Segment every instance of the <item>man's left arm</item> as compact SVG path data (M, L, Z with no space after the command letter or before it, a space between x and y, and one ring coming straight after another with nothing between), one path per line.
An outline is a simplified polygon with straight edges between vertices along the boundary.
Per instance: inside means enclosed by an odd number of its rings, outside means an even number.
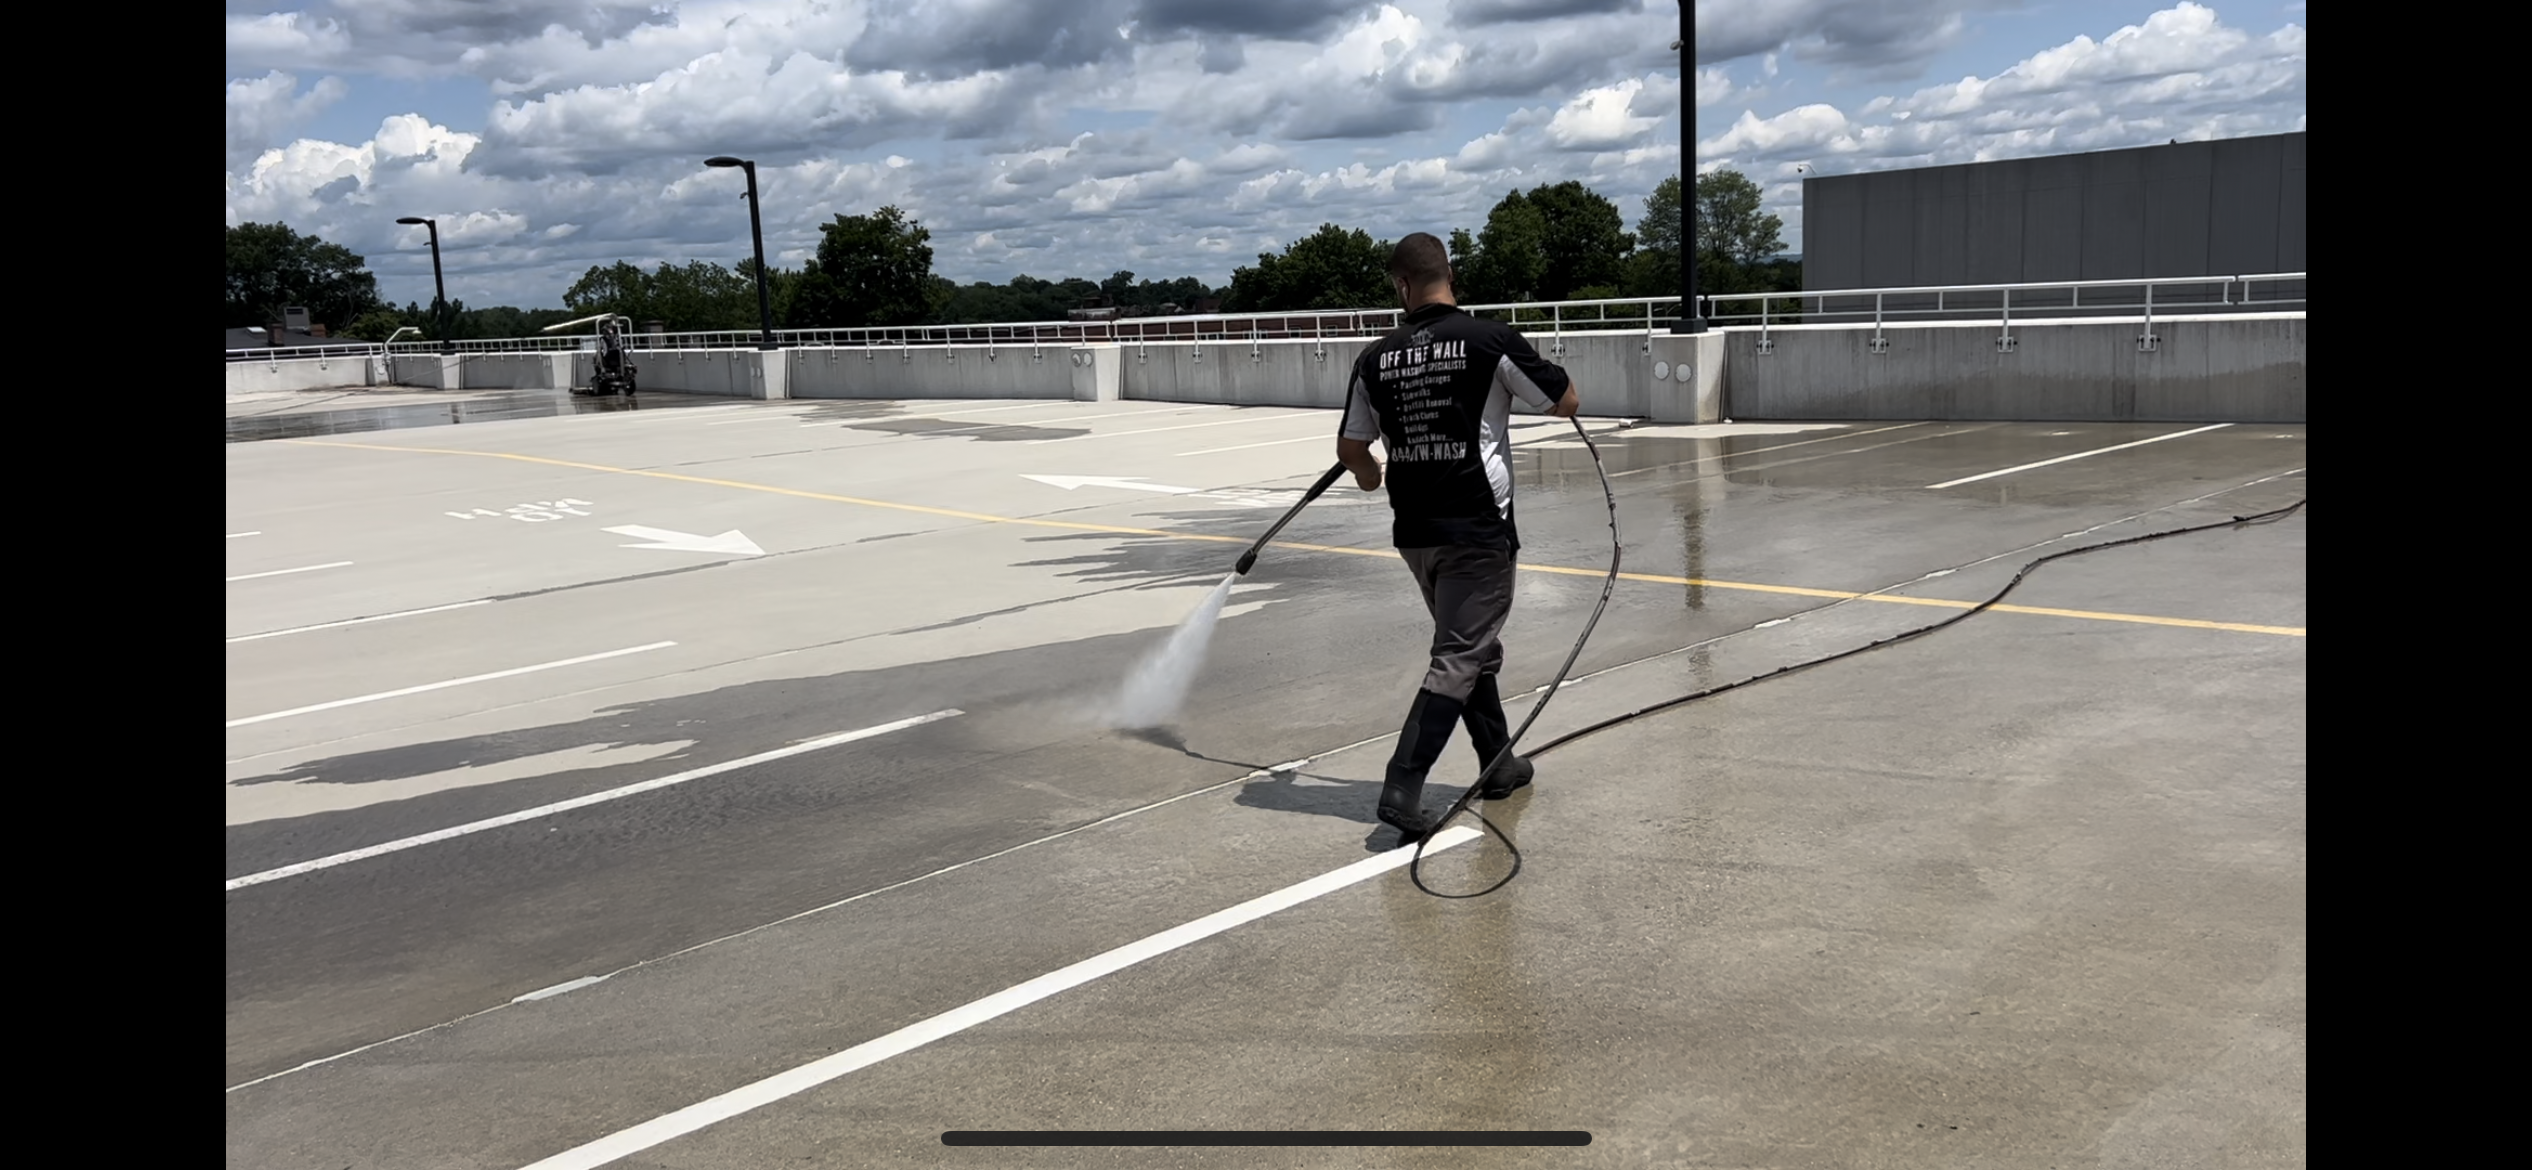
M1498 360L1496 379L1513 397L1555 417L1572 417L1579 409L1578 393L1569 374L1559 365L1546 360L1516 331L1505 329L1503 335L1503 354Z

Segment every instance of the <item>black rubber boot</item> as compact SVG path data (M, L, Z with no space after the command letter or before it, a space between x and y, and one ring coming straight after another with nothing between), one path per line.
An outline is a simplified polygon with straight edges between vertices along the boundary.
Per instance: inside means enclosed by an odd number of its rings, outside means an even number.
M1398 829L1404 844L1413 844L1430 834L1432 826L1422 810L1421 793L1430 768L1439 757L1459 719L1464 705L1460 701L1420 689L1402 728L1401 737L1389 767L1377 810L1379 820Z
M1489 763L1509 745L1508 717L1502 708L1496 676L1487 674L1480 677L1463 712L1463 719L1482 766ZM1504 799L1531 782L1535 769L1527 759L1514 754L1481 779L1481 796L1490 800Z

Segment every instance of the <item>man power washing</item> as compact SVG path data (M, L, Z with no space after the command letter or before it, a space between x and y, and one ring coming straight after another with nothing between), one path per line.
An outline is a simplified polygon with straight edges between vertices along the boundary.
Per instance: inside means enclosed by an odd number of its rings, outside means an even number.
M1473 317L1456 306L1447 254L1437 237L1416 232L1394 246L1387 274L1407 313L1399 328L1366 349L1353 366L1337 455L1366 493L1382 486L1383 468L1370 452L1373 439L1385 441L1394 542L1414 577L1435 623L1429 669L1406 717L1376 812L1411 845L1432 831L1420 801L1426 775L1463 719L1480 758L1491 761L1510 741L1496 678L1504 655L1498 638L1512 604L1517 537L1507 439L1510 400L1515 397L1550 414L1570 419L1580 408L1571 378L1507 325ZM1487 799L1500 799L1532 781L1531 763L1514 756L1480 780Z

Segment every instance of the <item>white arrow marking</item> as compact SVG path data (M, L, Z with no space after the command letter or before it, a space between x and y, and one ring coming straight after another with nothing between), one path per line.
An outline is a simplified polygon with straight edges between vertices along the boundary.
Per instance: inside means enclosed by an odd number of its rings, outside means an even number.
M1199 492L1203 489L1141 482L1138 478L1025 475L1026 478L1070 491L1088 485L1171 494L1189 494Z
M629 548L661 549L675 551L730 554L744 556L762 556L763 550L735 529L710 537L640 526L618 526L603 529L608 532L637 538L651 543L623 545Z

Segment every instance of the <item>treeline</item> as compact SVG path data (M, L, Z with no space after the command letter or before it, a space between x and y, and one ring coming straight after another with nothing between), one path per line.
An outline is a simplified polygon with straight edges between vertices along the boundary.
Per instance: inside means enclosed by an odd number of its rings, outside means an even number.
M1121 269L1098 283L1078 277L1050 280L1022 274L1003 284L978 281L963 285L933 274L929 231L891 206L869 215L837 215L821 228L820 248L799 268L771 268L767 282L774 327L784 330L932 324L961 324L1061 320L1075 309L1111 308L1121 316L1178 314L1212 306L1223 293L1192 277L1155 281ZM562 297L573 315L618 312L641 324L660 320L670 332L756 330L762 320L750 258L728 268L703 261L645 271L628 262L590 268Z
M801 267L768 272L772 314L777 330L1060 320L1075 310L1105 308L1120 316L1385 307L1393 301L1384 273L1392 241L1332 223L1233 272L1229 285L1215 288L1191 276L1155 281L1121 269L1102 281L1015 276L1010 282L957 284L933 273L929 230L893 206L867 215L838 215L822 226L818 250ZM319 322L352 322L335 333L378 341L409 325L430 339L459 339L523 336L564 320L606 311L679 332L756 330L760 321L753 261L662 263L649 270L625 261L590 268L563 293L564 309L468 308L452 300L444 316L416 303L398 309L380 302L361 256L279 225L247 225L229 230L229 315L233 326L276 320L281 303L308 305ZM1682 183L1675 175L1659 184L1630 233L1614 202L1574 180L1505 194L1475 230L1454 226L1446 236L1463 304L1676 296L1681 291ZM1798 291L1799 264L1782 260L1781 219L1761 210L1757 184L1726 169L1696 181L1701 293Z

